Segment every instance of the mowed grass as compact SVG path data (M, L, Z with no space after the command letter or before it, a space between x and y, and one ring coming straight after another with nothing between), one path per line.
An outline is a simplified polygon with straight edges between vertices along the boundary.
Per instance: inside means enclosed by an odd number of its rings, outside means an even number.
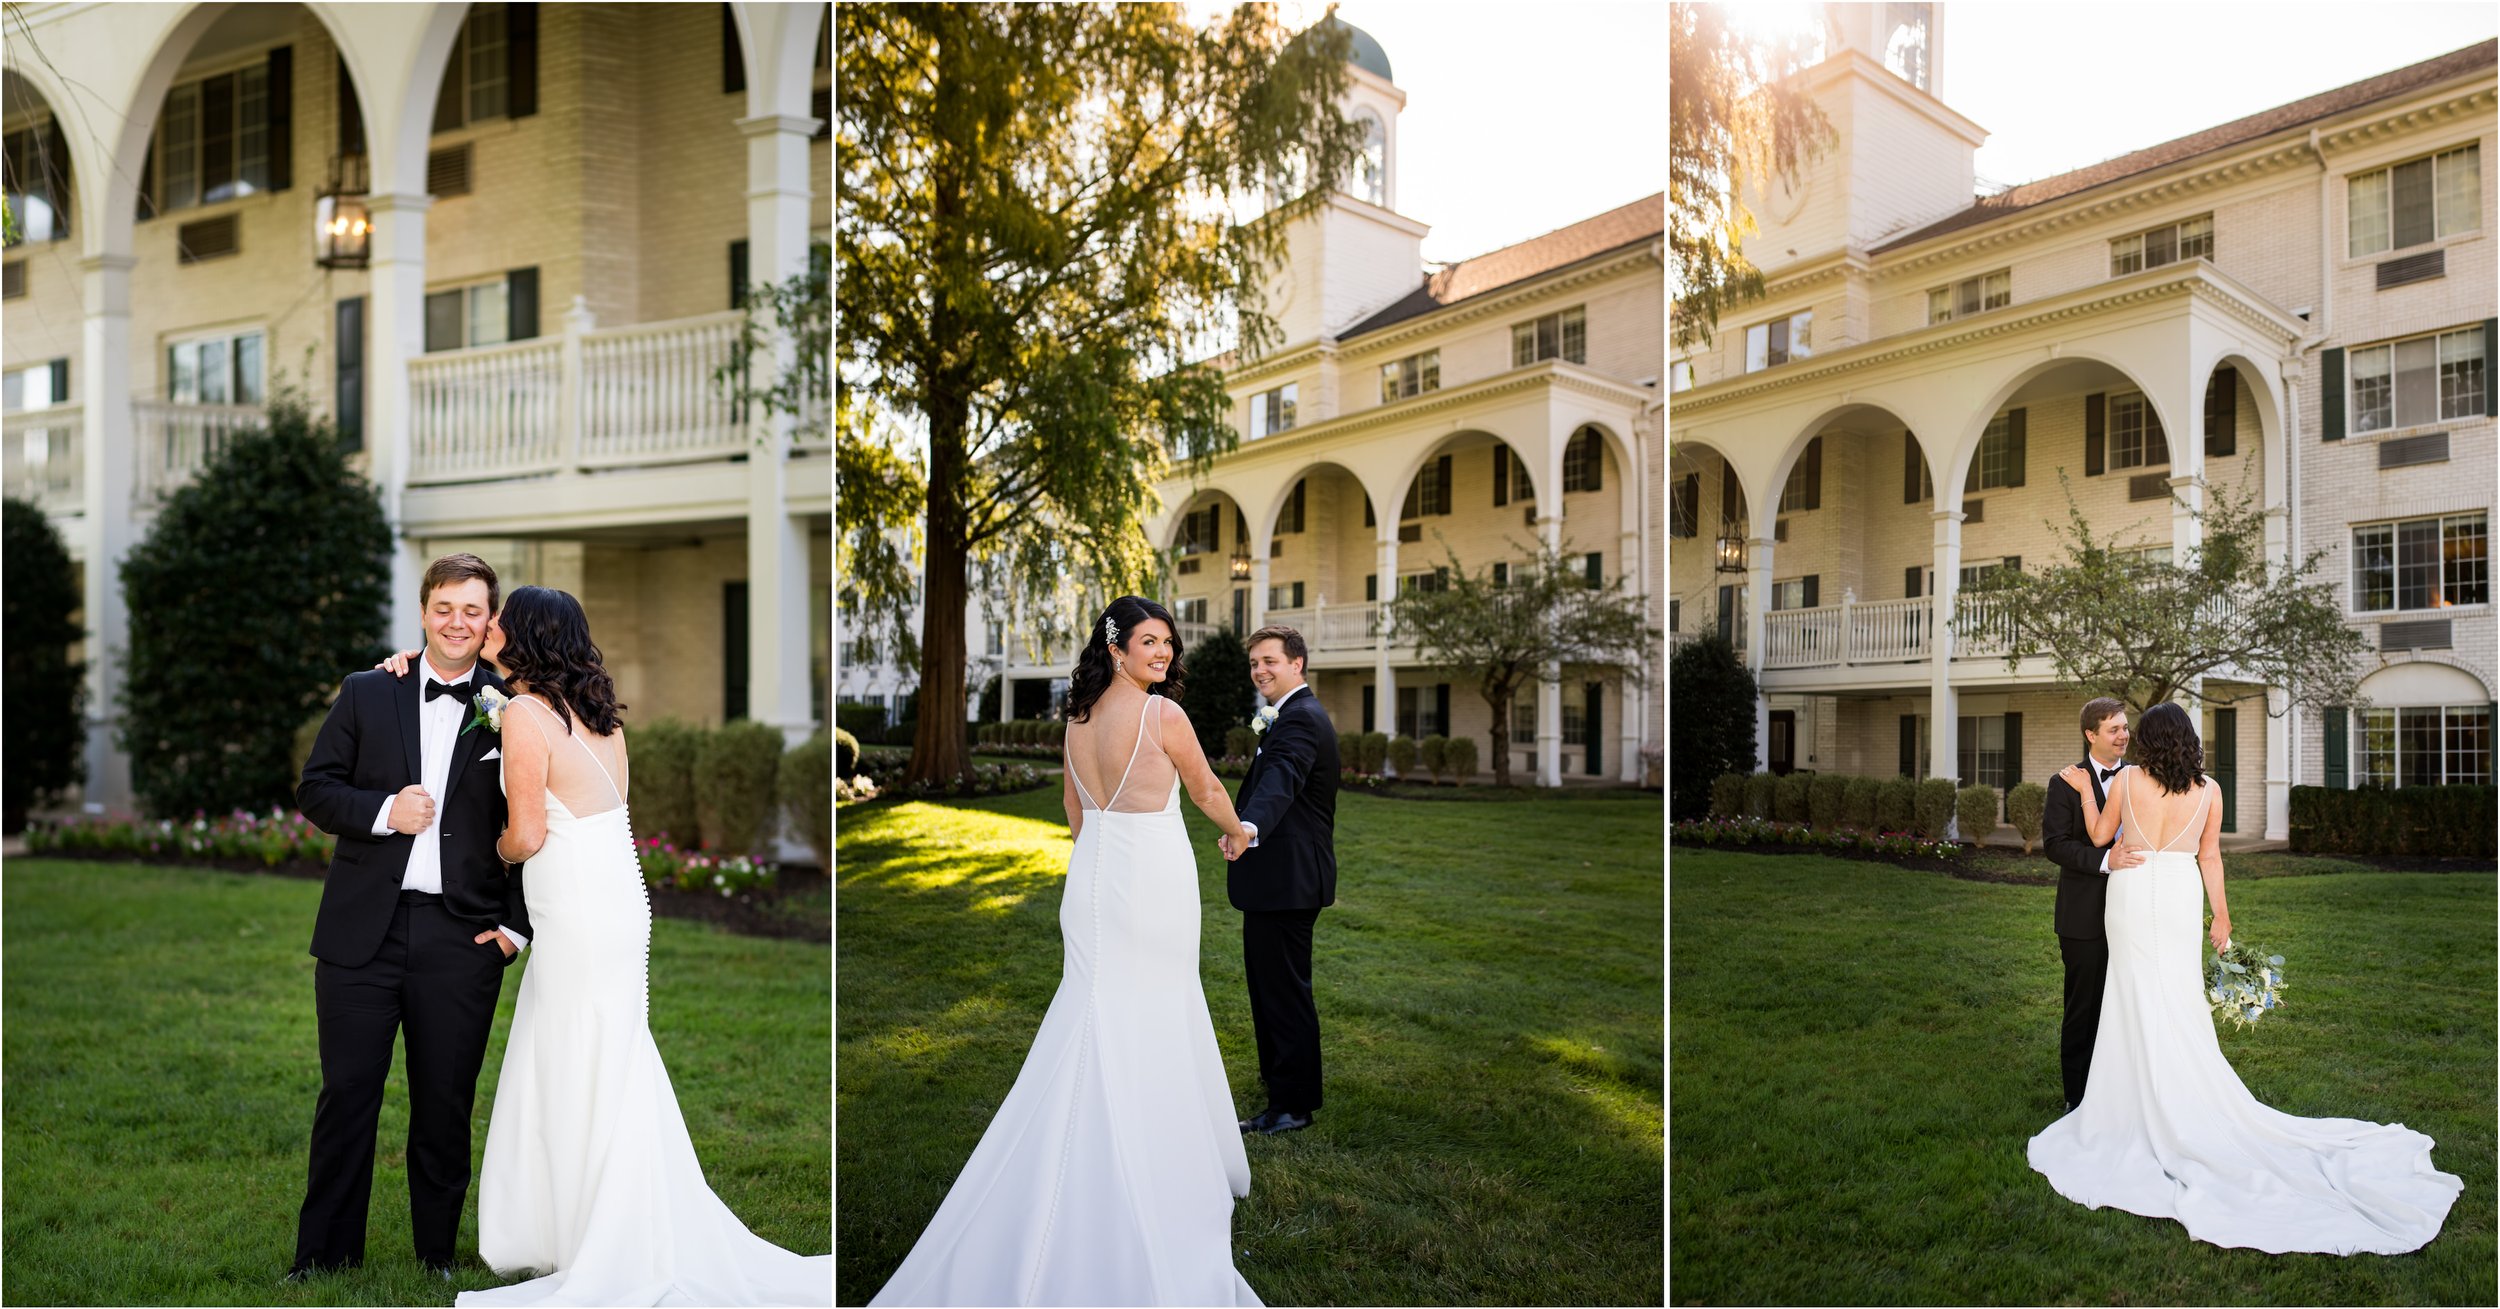
M291 1261L319 1075L310 938L320 883L213 871L16 859L5 870L5 1018L0 1027L7 1193L1 1270L10 1304L197 1305L450 1304L454 1292L503 1284L476 1260L476 1182L464 1212L458 1285L427 1279L412 1250L404 1153L408 1110L404 1058L396 1058L381 1116L364 1267L293 1287L277 1284ZM737 936L666 918L654 924L650 1022L710 1186L752 1231L787 1248L818 1255L830 1249L829 950L825 945ZM479 1085L472 1149L480 1156L525 959L508 970Z
M1235 1265L1268 1304L1659 1304L1663 1295L1660 807L1655 798L1559 798L1538 806L1417 803L1350 794L1339 799L1339 901L1319 916L1312 967L1323 1034L1326 1103L1311 1130L1249 1141L1252 1191L1233 1214ZM1057 915L1070 844L1056 789L951 805L915 803L843 810L837 841L839 1304L862 1304L882 1286L926 1225L1016 1077L1063 969ZM1245 1115L1264 1104L1240 956L1240 915L1229 906L1212 828L1187 804L1203 907L1201 976L1236 1101Z
M2286 1007L2250 1030L2222 1029L2224 1052L2256 1098L2290 1114L2400 1122L2435 1138L2434 1166L2463 1178L2464 1190L2435 1241L2409 1256L2273 1255L2196 1243L2177 1222L2072 1204L2027 1166L2026 1141L2063 1112L2058 1056L2062 970L2052 929L2052 888L1975 883L1869 862L1678 848L1670 865L1672 1093L1670 1291L1675 1304L2494 1304L2495 879L2489 874L2343 873L2234 882L2229 897L2238 933L2287 957Z

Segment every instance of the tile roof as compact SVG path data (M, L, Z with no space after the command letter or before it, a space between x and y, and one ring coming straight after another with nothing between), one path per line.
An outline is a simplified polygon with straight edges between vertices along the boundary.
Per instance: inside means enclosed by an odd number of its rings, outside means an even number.
M1532 239L1452 264L1425 278L1415 290L1340 334L1340 340L1350 340L1453 304L1534 278L1598 255L1661 238L1666 230L1663 191Z
M2493 70L2500 40L2488 40L2453 52L2086 167L2018 186L1998 195L1979 199L1968 208L1874 247L1874 253L1882 253L1978 225L2109 183L2243 144L2340 114L2373 102L2405 95L2459 76Z

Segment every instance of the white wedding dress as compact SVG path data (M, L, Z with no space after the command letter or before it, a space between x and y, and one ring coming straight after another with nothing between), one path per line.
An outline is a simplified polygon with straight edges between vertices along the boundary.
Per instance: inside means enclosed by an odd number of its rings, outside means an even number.
M832 1305L832 1257L795 1255L750 1233L707 1185L647 1022L651 913L622 793L581 734L567 732L550 709L525 695L506 708L506 736L526 714L551 745L545 845L525 864L528 905L534 935L492 1107L479 1186L480 1256L500 1274L539 1271L545 1276L456 1297L458 1306ZM587 811L578 815L557 792L569 790Z
M1071 763L1084 813L1060 904L1064 974L1017 1079L923 1234L871 1305L1258 1305L1260 1301L1233 1267L1230 1236L1234 1198L1248 1194L1248 1165L1198 972L1201 921L1196 866L1180 811L1178 775L1143 720L1163 697L1150 696L1140 712L1139 741L1108 801L1098 806Z
M2437 1235L2463 1182L2432 1167L2432 1138L2404 1127L2343 1118L2298 1118L2254 1099L2221 1053L2202 975L2203 889L2194 845L2177 849L2180 838L2201 833L2216 784L2207 777L2193 819L2140 865L2110 873L2105 918L2110 964L2085 1096L2080 1106L2029 1141L2028 1161L2059 1193L2090 1208L2113 1207L2149 1217L2177 1219L2197 1241L2274 1253L2397 1254L2419 1249ZM2139 831L2125 773L2114 796L2129 831Z

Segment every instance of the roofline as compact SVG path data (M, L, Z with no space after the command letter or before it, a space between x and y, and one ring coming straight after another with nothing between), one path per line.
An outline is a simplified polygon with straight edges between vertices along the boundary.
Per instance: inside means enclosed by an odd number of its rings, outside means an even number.
M1370 345L1385 334L1424 328L1440 317L1479 306L1490 297L1527 293L1541 283L1589 271L1596 265L1617 260L1639 248L1661 246L1666 236L1662 231L1592 253L1575 261L1492 287L1360 334L1338 338L1340 345L1361 342Z

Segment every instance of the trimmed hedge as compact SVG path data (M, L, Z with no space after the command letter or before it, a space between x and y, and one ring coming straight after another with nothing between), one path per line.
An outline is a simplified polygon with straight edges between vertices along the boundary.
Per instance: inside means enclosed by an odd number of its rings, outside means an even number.
M704 846L722 854L758 856L773 832L776 785L783 747L780 731L768 725L741 718L705 734L695 750L695 790Z
M1881 786L1880 779L1868 777L1850 777L1845 779L1845 788L1840 821L1847 826L1860 829L1872 829L1875 825Z
M1773 820L1783 822L1806 822L1810 816L1810 794L1811 776L1795 772L1775 778L1773 797Z
M2027 781L2015 785L2008 793L2007 802L2009 820L2025 843L2024 852L2031 854L2040 842L2043 830L2047 789L2042 783Z
M1818 775L1809 784L1809 818L1817 828L1833 830L1840 826L1849 779L1836 774Z
M1773 817L1776 776L1766 771L1752 773L1746 778L1743 816L1770 821Z
M696 754L704 731L674 718L662 718L631 730L628 792L638 837L667 837L674 844L691 847L699 844L700 834L694 783Z
M1235 726L1225 730L1223 735L1224 757L1250 758L1257 749L1260 738L1258 733L1248 726Z
M1910 831L1915 822L1917 807L1917 781L1904 775L1897 775L1879 781L1876 811L1876 826L1882 831Z
M821 730L783 756L779 770L779 796L792 831L814 851L821 867L829 872L832 867L832 744Z
M1418 747L1418 755L1422 764L1436 784L1440 782L1447 765L1448 738L1440 733L1422 737Z
M1944 839L1954 811L1956 788L1952 779L1929 778L1916 783L1914 795L1914 814L1917 832L1931 839Z
M837 728L834 735L836 749L835 764L835 777L846 780L856 775L860 752L859 743L850 732Z
M1743 815L1747 778L1745 774L1730 772L1713 779L1710 787L1709 817L1729 820Z
M1454 782L1463 783L1470 781L1479 769L1478 747L1472 737L1450 737L1446 750L1446 767Z
M1389 739L1387 747L1388 762L1401 778L1411 780L1418 766L1419 746L1414 738L1400 736Z
M2289 793L2289 833L2291 849L2304 853L2489 857L2495 853L2495 820L2500 817L2500 788L2488 785L2454 785L2378 789L2335 790L2311 786L2292 787Z
M1955 798L1955 816L1961 840L1974 845L1981 844L1997 825L1999 809L1999 793L1992 787L1976 785L1958 789Z

